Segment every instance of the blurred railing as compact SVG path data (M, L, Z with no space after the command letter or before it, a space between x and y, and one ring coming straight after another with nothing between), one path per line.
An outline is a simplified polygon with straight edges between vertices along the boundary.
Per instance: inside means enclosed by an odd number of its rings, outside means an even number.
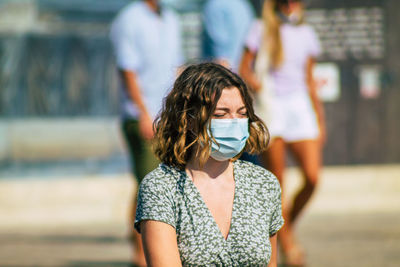
M68 1L40 0L35 2L31 1L22 1L4 3L0 7L5 12L9 10L17 13L15 17L11 17L2 24L9 23L8 29L4 28L0 35L0 116L8 118L35 117L96 116L118 115L118 81L112 52L108 36L109 23L116 14L118 10L131 1L124 0L112 1L104 0ZM200 29L199 5L200 1L169 1L179 13L181 18L183 27L184 51L188 60L199 57L200 42L199 37ZM28 9L33 24L20 32L14 32L11 22L21 19L16 11L22 8Z

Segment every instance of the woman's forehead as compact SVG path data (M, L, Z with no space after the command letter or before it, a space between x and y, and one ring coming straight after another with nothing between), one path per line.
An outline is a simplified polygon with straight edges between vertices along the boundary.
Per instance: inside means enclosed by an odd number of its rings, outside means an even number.
M238 88L236 87L230 87L222 90L221 95L217 103L217 107L222 105L233 104L240 104L244 105L244 103L243 98Z

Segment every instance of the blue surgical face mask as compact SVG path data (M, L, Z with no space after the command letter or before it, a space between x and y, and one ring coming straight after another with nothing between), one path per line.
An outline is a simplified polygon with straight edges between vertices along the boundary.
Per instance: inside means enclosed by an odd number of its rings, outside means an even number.
M211 119L211 133L215 139L216 143L212 142L211 157L219 161L224 161L232 158L239 154L243 149L249 136L248 125L248 118L241 119Z
M301 21L301 15L297 12L292 12L288 15L283 14L282 12L278 12L278 15L284 23L288 23L294 25L298 25Z

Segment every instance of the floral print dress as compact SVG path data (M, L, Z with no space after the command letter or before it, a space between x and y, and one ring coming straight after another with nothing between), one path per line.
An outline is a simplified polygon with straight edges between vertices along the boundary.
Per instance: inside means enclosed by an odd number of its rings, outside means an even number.
M183 266L267 266L271 255L271 246L269 238L277 232L283 225L283 219L281 209L281 191L279 183L275 176L263 168L246 161L236 160L234 164L235 191L230 229L227 239L225 239L196 187L185 171L162 164L146 176L140 185L135 225L139 232L139 222L145 220L153 220L163 222L175 228L180 256Z

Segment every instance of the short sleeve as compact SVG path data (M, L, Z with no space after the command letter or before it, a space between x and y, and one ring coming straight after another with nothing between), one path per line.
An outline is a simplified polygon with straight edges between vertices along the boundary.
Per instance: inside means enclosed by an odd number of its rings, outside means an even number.
M284 223L284 220L282 215L281 194L281 190L280 185L277 179L275 177L275 182L273 188L273 192L271 192L272 210L270 221L269 235L272 236L277 233Z
M139 190L137 207L136 212L136 217L134 225L135 229L140 233L139 223L144 220L150 220L159 221L170 225L175 228L176 226L175 219L174 206L171 191L166 187L168 187L163 181L165 180L157 176L164 174L157 172L157 168L156 170L150 173L145 177L141 183Z
M116 63L118 67L123 70L129 70L136 71L140 65L140 53L135 45L134 24L130 19L127 13L121 13L113 22L110 29L110 39L113 46L114 53L116 58Z
M248 33L245 43L245 45L251 52L256 53L258 50L260 46L262 38L263 26L262 21L260 20L255 20L252 24Z
M309 42L309 53L312 57L316 57L320 55L321 51L321 47L319 39L314 29L310 26L309 29L309 34L310 38L308 38Z

